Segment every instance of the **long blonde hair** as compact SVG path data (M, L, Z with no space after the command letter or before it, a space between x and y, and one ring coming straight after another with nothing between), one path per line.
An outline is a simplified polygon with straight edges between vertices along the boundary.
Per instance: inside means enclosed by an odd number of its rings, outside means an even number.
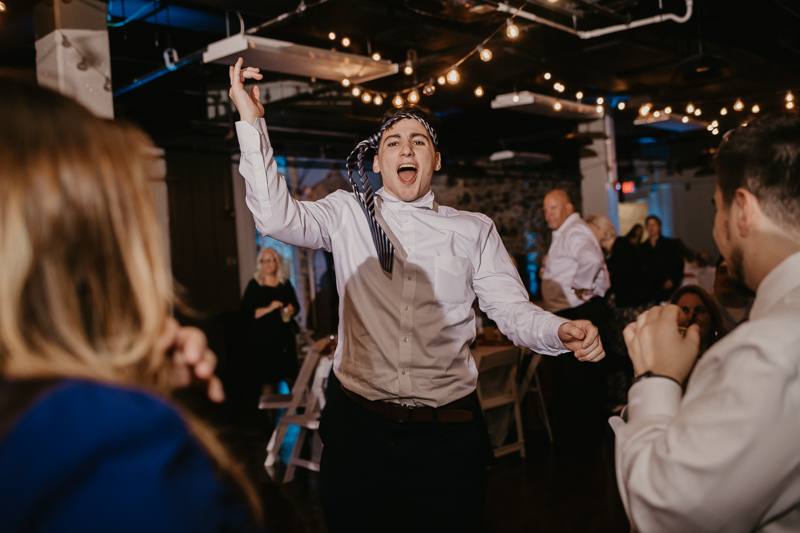
M276 277L279 285L285 283L289 278L289 274L282 257L274 248L268 247L261 250L257 256L256 269L254 276L254 278L262 287L265 283L265 277L260 267L261 263L265 256L272 255L276 263Z
M171 276L166 267L156 215L147 182L153 144L145 134L133 126L104 121L62 95L37 87L0 79L0 207L0 257L4 258L0 279L0 374L16 379L40 377L76 377L147 388L167 397L169 393L169 359L157 346L174 298ZM233 463L212 432L189 413L182 415L222 474L231 478L249 500L256 519L261 520L256 494L237 465Z

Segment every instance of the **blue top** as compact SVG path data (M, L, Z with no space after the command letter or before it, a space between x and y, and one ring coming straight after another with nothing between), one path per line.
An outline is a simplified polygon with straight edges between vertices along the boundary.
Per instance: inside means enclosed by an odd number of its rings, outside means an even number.
M11 428L0 444L0 528L6 533L22 531L73 532L111 531L118 532L211 532L252 531L248 511L240 496L216 477L210 461L177 412L165 400L147 392L78 380L63 380L37 399Z

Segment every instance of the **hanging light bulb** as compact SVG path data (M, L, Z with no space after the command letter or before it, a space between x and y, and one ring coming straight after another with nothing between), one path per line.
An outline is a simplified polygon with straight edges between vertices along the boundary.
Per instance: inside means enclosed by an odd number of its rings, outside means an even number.
M420 95L419 94L416 90L412 90L408 95L407 97L407 101L412 104L414 104L418 103L420 99Z
M693 114L696 116L700 116L701 114L701 110L698 108L696 108Z
M654 117L657 118L661 116L661 112L659 111L655 111L653 114Z
M436 88L434 84L432 79L431 82L424 87L423 91L425 95L430 96L434 94L436 90Z
M668 106L664 108L664 113L668 115L671 114L672 110L672 108Z
M604 109L602 105L598 105L596 108L596 112L599 114L602 114L604 111Z
M515 103L519 102L520 99L518 94L515 93L512 98L512 101Z
M718 135L719 134L719 130L716 128L712 130L712 134L714 135Z
M414 70L410 60L408 60L405 65L403 71L405 75L409 76L413 74Z
M373 60L378 61L382 58L381 57L380 53L377 52L373 53L372 56L371 56Z
M328 36L329 40L333 41L336 40L336 36L335 32L329 32Z
M724 107L720 109L720 115L725 116L723 115L727 115L728 111L727 108Z
M714 126L710 124L707 126L707 130L710 131L712 131L714 128Z
M759 105L755 104L756 105L753 105L751 109L752 113L759 113L760 111L760 109Z
M604 98L602 97L598 97L597 100L597 104L599 105L603 105L604 103Z
M793 101L788 101L790 102L786 102L786 109L790 109L789 110L793 109L795 105Z
M397 94L393 99L392 102L395 107L399 108L403 106L404 105L404 101L401 95Z
M560 102L556 101L553 106L553 107L555 111L559 111L562 109L562 105Z
M341 84L345 87L349 87L351 84L350 80L346 78L342 80Z
M644 116L648 115L651 109L651 105L649 104L645 104L639 108L639 115Z
M356 97L357 97L361 94L361 90L357 87L353 87L352 91L351 91L353 96Z
M370 102L372 99L372 97L370 93L366 92L364 92L361 98L364 103L370 103Z
M685 116L681 119L682 123L688 123L689 119L689 117L687 116Z
M513 23L511 19L507 19L506 22L507 26L506 30L506 34L508 37L513 39L519 36L520 31L518 27Z
M478 86L474 91L475 96L478 97L482 97L484 94L484 89L480 86Z
M690 114L694 112L695 110L695 108L691 103L687 105L686 109L686 113Z
M491 50L482 47L482 46L478 46L479 56L482 61L487 62L491 60L492 58L492 54Z
M437 78L437 82L439 85L443 85L447 82L447 78L443 75L442 75Z
M716 120L715 120L710 124L712 128L717 128L719 125L718 121Z
M383 97L379 94L377 94L373 99L373 103L376 105L380 106L383 102Z
M583 98L584 94L580 91L578 91L575 96L576 96L576 99L581 100Z
M618 103L617 108L620 110L624 110L626 106L626 103L623 101L622 101Z
M788 91L785 97L785 101L788 102L793 102L793 95L791 91Z
M557 83L554 84L554 89L559 92L563 92L565 90L565 86L562 84L557 82Z
M344 37L341 41L342 46L345 47L349 47L351 43L351 41L348 37Z
M550 80L552 76L550 72L545 72L543 76L545 80Z
M744 107L744 106L743 102L739 99L738 98L733 107L736 111L741 111Z
M457 84L460 80L460 76L454 66L447 74L446 77L447 82L453 85Z

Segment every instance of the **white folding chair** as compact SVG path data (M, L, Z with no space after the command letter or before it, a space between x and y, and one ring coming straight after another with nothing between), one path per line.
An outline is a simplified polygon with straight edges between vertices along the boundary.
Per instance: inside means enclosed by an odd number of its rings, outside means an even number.
M532 353L532 358L527 368L526 372L518 389L519 398L517 403L521 403L525 395L529 392L535 393L538 399L537 404L537 409L544 424L551 444L553 443L553 436L546 409L537 369L539 364L543 358L542 354ZM520 347L520 363L524 356L531 351L525 347Z
M518 450L521 456L525 458L525 450L522 423L517 390L516 375L519 353L518 348L511 346L506 348L497 348L493 350L487 350L481 355L484 350L477 349L473 352L478 366L479 374L477 388L479 402L485 418L487 410L507 405L512 406L516 427L516 441L506 445L501 445L493 449L495 458ZM507 433L507 423L503 427Z

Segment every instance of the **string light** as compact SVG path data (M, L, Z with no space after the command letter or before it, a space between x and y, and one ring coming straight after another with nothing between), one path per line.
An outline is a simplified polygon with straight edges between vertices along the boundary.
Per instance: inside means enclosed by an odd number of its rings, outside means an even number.
M618 109L620 110L624 110L626 106L625 102L619 102L617 106Z
M383 102L383 98L382 96L378 94L373 98L373 103L376 105L380 106Z
M596 108L596 112L599 114L602 114L604 110L603 106L602 105L598 105Z
M735 111L741 111L744 107L744 106L743 102L739 99L738 98L733 107Z
M419 102L420 97L419 93L415 90L413 90L408 94L407 99L407 101L412 104L417 104L415 103Z
M752 113L759 113L760 111L760 109L759 105L755 104L756 105L753 105L751 109Z
M727 108L723 107L720 111L720 115L725 116L723 115L727 115L728 111Z
M711 124L712 128L716 128L720 125L719 124L717 120L713 120Z
M713 129L712 133L713 135L717 135L719 134L719 130L716 128L714 129Z
M333 41L336 40L336 34L334 32L330 32L328 35L329 40Z
M672 108L668 106L664 108L664 113L668 115L671 114L672 110Z
M556 101L553 106L553 107L555 111L559 111L562 109L562 105L560 102Z
M344 37L341 41L342 46L345 47L349 47L351 43L351 41L348 37Z
M484 91L482 87L480 86L479 86L475 89L474 93L476 97L481 97L484 95Z
M695 107L691 103L687 105L686 109L686 113L691 114L695 111Z
M604 98L602 97L598 97L596 101L598 105L600 105L604 104Z
M399 108L403 106L404 105L404 101L401 95L397 94L393 99L392 102L395 107Z
M2 2L0 2L0 12L2 12L6 11L6 7L4 3Z
M447 81L446 77L443 75L442 75L437 78L438 85L444 85Z
M372 97L370 93L368 92L364 92L361 99L365 103L370 103L370 102L372 99Z
M431 82L424 87L423 91L425 95L429 96L433 95L436 90L436 88L431 79Z
M639 108L639 113L641 116L645 116L649 113L651 109L651 105L649 104L645 104Z
M552 75L551 74L550 72L545 72L543 76L545 80L550 80Z
M565 89L564 85L558 82L554 84L554 89L559 92L563 92Z
M701 115L701 111L698 107L697 109L695 109L694 114L695 116L699 116Z
M714 128L714 126L710 124L707 126L707 130L710 131L712 131Z
M342 80L341 84L345 87L349 87L351 83L349 79L346 78Z
M506 22L507 26L506 30L506 34L509 38L513 39L519 36L520 31L518 27L513 23L511 19L507 19Z
M353 96L356 97L357 97L361 94L361 90L357 87L353 87L352 91L351 91Z
M681 119L682 123L688 123L689 119L689 117L687 116L685 116Z
M447 73L446 78L447 82L453 85L457 84L460 80L460 76L455 68L453 68Z
M788 102L786 102L786 109L790 109L789 110L793 109L795 105L794 102L790 101Z
M656 118L660 117L661 113L660 111L655 111L653 114L654 117Z
M578 91L575 96L576 96L576 99L581 100L583 98L584 94L580 91Z
M414 70L412 65L410 61L407 61L403 71L405 75L409 76L413 74Z
M519 95L515 93L512 98L512 101L515 103L519 102Z
M793 95L791 91L788 91L786 95L785 96L785 101L788 102L793 102Z
M378 61L381 59L381 55L377 52L376 52L372 54L372 59L376 61Z
M491 60L492 58L492 54L491 50L482 47L482 46L478 46L479 56L482 61L487 62Z

